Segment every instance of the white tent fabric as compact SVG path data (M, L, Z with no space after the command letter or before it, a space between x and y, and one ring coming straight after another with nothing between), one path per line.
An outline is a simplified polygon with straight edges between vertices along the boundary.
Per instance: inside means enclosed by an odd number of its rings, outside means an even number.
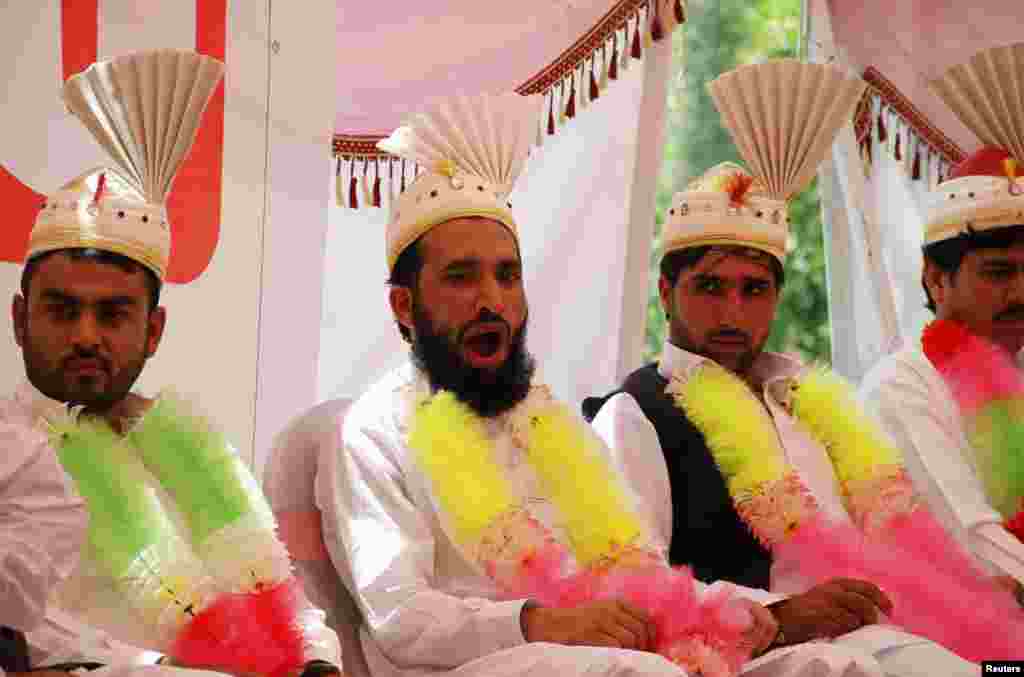
M632 197L653 203L655 172L649 172L651 184L641 191L635 186L638 139L651 134L660 146L661 131L641 122L641 100L646 80L664 94L664 83L644 73L663 71L669 59L667 40L663 49L652 49L584 111L532 153L525 173L511 197L519 223L530 312L529 347L537 357L541 375L559 396L576 405L585 396L608 390L617 383L620 347L645 331L641 322L623 323L623 298L631 228L641 230L640 245L648 248L654 225L653 205L631 224ZM353 397L405 358L407 351L388 309L384 249L385 209L347 209L331 203L324 261L324 288L318 372L318 398ZM646 301L646 249L640 258L644 268L627 273L642 276L641 295L631 302L641 308ZM659 168L660 153L646 161ZM329 186L334 191L333 164Z
M920 282L923 211L931 180L911 180L905 161L899 161L876 141L872 141L873 166L866 177L851 125L841 134L819 176L826 233L833 368L855 383L883 356L898 349L905 341L915 340L930 316ZM861 73L864 65L850 63L845 54L834 43L827 4L819 0L811 5L811 58L822 61L833 60Z

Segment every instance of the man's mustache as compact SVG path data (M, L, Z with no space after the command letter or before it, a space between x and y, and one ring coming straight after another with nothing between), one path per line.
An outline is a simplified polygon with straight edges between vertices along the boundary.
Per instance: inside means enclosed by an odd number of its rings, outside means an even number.
M475 327L482 324L492 324L499 323L503 325L506 331L507 336L512 337L513 333L510 324L500 315L484 307L476 318L462 327L457 336L457 340L460 344L468 332Z
M1009 307L999 313L994 317L994 321L998 322L1007 321L1024 321L1024 305L1017 304Z
M104 370L109 370L110 365L108 360L95 351L87 350L76 348L72 354L62 360L62 367L67 368L70 362L80 360L94 360L100 363Z

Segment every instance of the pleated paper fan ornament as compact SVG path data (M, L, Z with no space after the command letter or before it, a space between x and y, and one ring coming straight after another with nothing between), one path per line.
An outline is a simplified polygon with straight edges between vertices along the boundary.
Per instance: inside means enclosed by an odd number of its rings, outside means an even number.
M762 250L781 260L785 257L788 235L787 202L810 182L842 126L850 121L852 112L866 88L866 82L832 65L803 63L792 59L779 59L760 64L742 66L719 77L707 85L719 113L749 171L731 162L713 167L674 197L666 226L663 252L704 245L739 245Z
M390 271L403 250L432 228L451 219L473 216L490 218L503 224L515 234L517 227L507 198L523 170L531 148L536 143L536 129L543 111L543 98L507 92L502 94L461 95L444 100L426 111L414 115L391 135L378 143L378 148L415 163L426 170L396 199L387 230L387 263Z
M28 257L50 250L74 247L88 247L110 250L141 262L163 279L170 253L170 230L164 205L176 173L192 148L205 110L225 71L222 62L189 50L161 49L130 54L94 64L66 81L63 92L65 102L112 159L116 169L97 168L77 177L48 199L35 224L30 240Z
M847 74L843 69L827 64L810 64L791 59L781 59L753 65L743 66L720 76L707 85L713 100L742 157L754 174L764 183L769 196L777 200L790 200L812 179L842 126L850 121L850 115L868 85L861 79Z
M1024 42L980 51L965 63L954 66L928 84L984 146L951 169L948 180L939 185L931 195L925 227L925 245L968 232L1024 224L1024 185L1018 185L1017 174L1024 159Z

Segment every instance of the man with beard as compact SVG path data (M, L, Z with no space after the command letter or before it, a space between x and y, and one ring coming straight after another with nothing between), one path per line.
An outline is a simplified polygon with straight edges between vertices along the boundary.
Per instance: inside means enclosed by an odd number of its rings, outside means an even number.
M1024 201L1012 171L1015 161L1006 150L987 146L952 169L948 180L936 189L925 230L923 285L927 306L937 319L921 336L880 361L864 378L861 395L900 447L916 485L952 535L1024 605L1024 521L1015 518L1024 506L1024 485L1021 481L1019 446L1014 446L1013 428L1007 436L985 434L985 410L990 403L978 397L986 388L978 386L978 395L961 400L964 385L955 372L975 374L979 383L1000 382L996 362L1005 361L1003 380L1020 382L1020 377L1006 374L1018 370L1024 338L1024 228L1020 216ZM972 353L968 346L948 348L948 364L941 362L940 334L955 327L990 346L991 354ZM1020 410L1007 412L1007 423L1019 426Z
M185 499L181 476L166 471L168 455L194 457L197 449L220 462L216 489L205 475L190 478L196 487L230 492L249 478L234 452L197 413L159 415L161 421L175 425L176 444L141 435L157 413L180 403L165 396L151 400L131 391L147 361L155 355L166 327L167 311L158 303L172 245L165 203L177 166L187 156L206 106L224 72L221 62L184 50L154 50L96 64L65 84L65 100L105 149L117 149L118 169L99 167L74 178L46 200L31 231L20 291L12 301L14 336L22 350L27 380L0 408L0 422L28 426L50 435L61 461L87 501L90 532L79 569L52 595L44 623L27 635L32 674L89 669L98 675L125 674L139 668L155 674L186 670L151 648L173 650L181 628L217 594L232 571L212 584L212 565L230 559L261 573L272 566L277 573L288 566L287 553L264 523L247 531L260 562L223 538L234 526L214 495L199 509ZM308 677L338 673L337 639L306 600L297 599L298 617L289 612L288 620L299 622L305 657L323 659L307 664ZM158 149L117 124L140 95L177 106L163 111L169 128L181 133ZM114 82L127 71L171 73L162 83L167 92L144 86L124 91ZM259 507L258 490L233 493L236 513L248 517ZM215 521L198 537L196 514ZM148 165L127 161L132 152L148 158ZM162 184L149 172L163 171ZM251 592L244 582L234 592ZM162 614L154 623L151 608Z
M361 644L374 677L443 674L501 676L522 675L683 675L683 670L653 652L656 630L646 612L620 600L589 601L568 608L539 606L523 593L521 565L552 544L580 543L565 509L573 501L552 488L551 476L577 476L577 438L608 454L590 430L570 414L571 425L540 441L530 433L545 426L557 404L543 385L533 382L533 361L525 347L528 312L515 219L507 199L536 130L536 104L521 96L511 95L454 100L415 117L379 146L428 169L399 199L386 233L390 304L401 333L411 345L411 361L372 386L348 410L340 435L341 448L317 474L317 502L323 514L324 538L338 572L362 611ZM877 675L872 658L829 646L807 645L780 649L750 665L750 675L780 677ZM780 599L761 591L738 588L754 620L748 639L758 654L776 637L778 626L760 603ZM507 136L457 147L473 135L451 120L457 110L478 129L504 129ZM664 567L664 548L654 540L626 546L619 553L646 553ZM609 509L589 520L600 530L622 514ZM622 480L609 465L608 482L618 485ZM622 555L612 552L602 561L620 563ZM491 173L482 167L512 167Z

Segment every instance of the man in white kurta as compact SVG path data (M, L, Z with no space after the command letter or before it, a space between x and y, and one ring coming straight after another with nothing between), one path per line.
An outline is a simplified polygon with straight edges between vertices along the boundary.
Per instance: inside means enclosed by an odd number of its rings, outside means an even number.
M0 672L27 669L31 663L24 632L38 627L45 617L47 601L53 591L73 570L86 533L87 515L85 504L75 491L45 436L28 425L3 420L0 415L0 520Z
M14 335L23 355L27 382L0 406L0 422L36 427L42 435L51 431L46 424L65 419L70 405L122 436L136 423L154 402L131 391L138 376L160 345L168 312L158 301L170 259L171 233L165 203L176 169L188 153L208 101L223 74L223 64L193 52L156 50L123 56L116 61L99 63L65 83L65 101L105 149L112 150L120 169L96 168L74 178L48 197L31 231L20 288L12 303ZM153 625L135 622L131 604L108 577L90 575L90 566L105 568L104 553L91 547L79 566L51 599L44 622L27 635L33 668L75 669L75 663L102 664L101 674L185 670L167 665L152 666L165 658L151 649L168 646L167 636L156 637ZM340 672L336 635L324 626L322 613L300 600L307 677ZM141 109L140 98L165 103L167 108L156 112L178 136L172 139L138 138L138 126L128 122ZM171 73L158 84L165 92L146 86L123 90L113 74L137 71ZM175 501L149 473L148 495L156 495L169 519L184 519ZM94 526L109 516L90 504ZM287 559L283 549L272 553L276 563ZM133 555L141 562L152 553L144 549ZM75 597L75 613L67 600Z
M933 192L924 235L924 269L922 278L926 304L939 320L957 321L972 334L985 339L1019 359L1024 340L1024 290L1021 270L1024 265L1024 226L1020 218L1024 197L1010 192L1017 180L1006 175L1004 163L1012 159L1006 151L986 147L952 169L949 178ZM977 562L1021 594L1024 577L1024 544L1003 527L1004 518L987 497L975 455L967 438L965 423L952 391L923 350L920 337L910 337L899 351L882 359L865 377L860 390L866 406L873 411L901 450L915 486L950 533L976 558Z
M397 203L386 235L391 310L411 349L412 360L362 394L346 415L339 454L318 476L317 495L330 555L363 614L362 641L373 677L404 677L435 674L499 677L506 675L684 675L682 669L650 651L651 622L642 611L620 602L595 602L568 609L545 608L520 597L507 598L480 560L451 532L452 516L438 507L440 499L409 438L421 398L444 391L455 395L483 427L493 463L508 483L514 504L524 506L561 544L569 546L562 517L526 458L520 408L545 392L533 374L533 361L525 349L527 309L515 218L506 197L526 155L539 111L531 100L512 94L455 101L415 117L380 146L427 169ZM746 665L747 674L763 676L862 676L882 674L872 656L835 646L805 645L773 651ZM753 645L762 651L778 633L775 621L761 605L751 601ZM474 135L459 132L459 122L478 128L515 129L518 138L473 144L467 158L457 150ZM762 591L741 590L746 599L765 602L777 600ZM460 144L438 142L438 130L448 130ZM519 532L502 532L514 550ZM490 173L481 168L509 168L515 171ZM450 117L451 110L462 110L461 121ZM455 463L460 450L447 446ZM581 422L580 435L593 436Z
M30 426L4 420L0 415L0 514L0 625L30 631L44 618L47 600L56 586L70 574L77 560L86 533L87 515L85 504L76 492L44 435Z

